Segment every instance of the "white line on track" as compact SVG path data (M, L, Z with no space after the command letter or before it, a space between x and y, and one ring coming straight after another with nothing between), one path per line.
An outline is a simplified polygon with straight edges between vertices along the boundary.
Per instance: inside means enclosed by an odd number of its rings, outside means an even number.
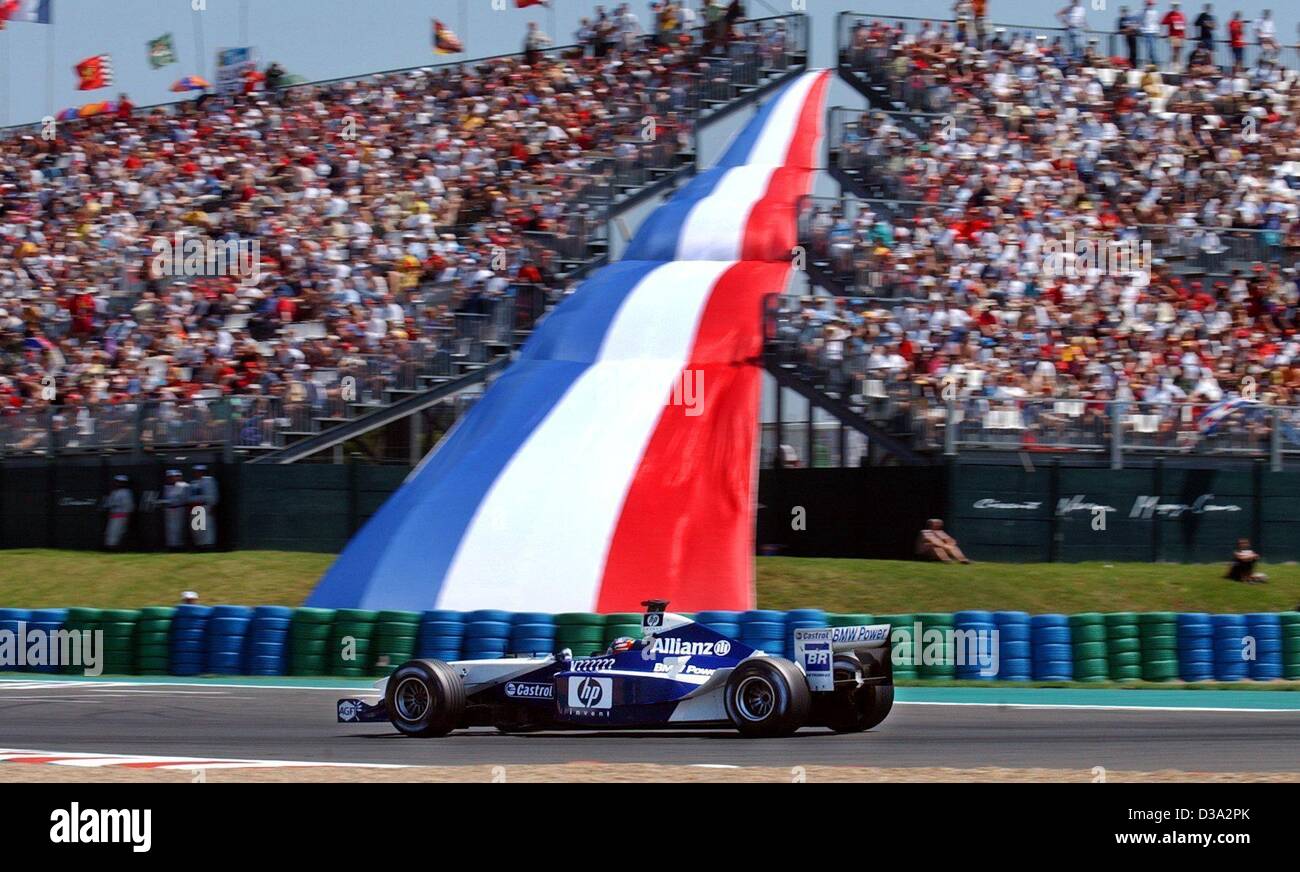
M0 762L24 762L83 767L102 767L121 766L129 768L185 769L272 768L290 767L335 768L345 767L391 769L408 767L401 764L361 763L329 761L295 761L201 757L150 756L87 752L45 751L22 749L0 749ZM24 758L39 758L30 761Z

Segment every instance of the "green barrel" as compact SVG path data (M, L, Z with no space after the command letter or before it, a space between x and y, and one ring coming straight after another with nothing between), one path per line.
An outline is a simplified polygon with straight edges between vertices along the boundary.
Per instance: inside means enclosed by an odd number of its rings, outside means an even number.
M1141 676L1143 680L1160 682L1176 680L1180 673L1178 657L1177 630L1177 615L1172 612L1145 612L1138 615Z
M403 663L413 658L422 612L386 610L378 613L375 620L370 654L372 671L379 674L389 674Z
M168 674L170 667L169 641L171 624L175 609L171 607L146 607L139 610L139 617L135 624L135 666L138 673L149 675Z
M1108 632L1105 616L1100 613L1091 612L1075 614L1069 617L1071 638L1074 680L1082 682L1100 682L1109 680L1111 676L1107 642Z

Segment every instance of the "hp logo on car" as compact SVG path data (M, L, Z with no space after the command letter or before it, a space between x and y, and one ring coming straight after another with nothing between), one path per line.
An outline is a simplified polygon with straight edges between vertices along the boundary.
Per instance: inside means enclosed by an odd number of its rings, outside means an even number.
M593 708L599 706L603 697L603 691L600 681L590 678L585 678L579 683L578 694L578 698L582 705L589 708Z
M645 623L646 627L657 627L662 625L662 614L657 613L646 614Z

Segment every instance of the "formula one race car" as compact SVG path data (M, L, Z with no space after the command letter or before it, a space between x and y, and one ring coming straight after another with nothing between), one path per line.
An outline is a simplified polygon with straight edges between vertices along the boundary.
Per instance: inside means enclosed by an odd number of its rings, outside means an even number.
M746 737L783 737L805 726L823 726L839 732L861 732L882 722L893 706L893 688L888 624L795 630L795 662L761 652L684 617L666 612L666 601L648 601L642 623L643 639L622 639L601 656L574 658L568 650L545 656L463 661L413 660L402 665L382 683L383 699L372 703L357 699L339 700L337 716L339 723L391 722L402 734L424 737L441 736L461 727L492 726L504 731L682 727L687 728L733 727Z

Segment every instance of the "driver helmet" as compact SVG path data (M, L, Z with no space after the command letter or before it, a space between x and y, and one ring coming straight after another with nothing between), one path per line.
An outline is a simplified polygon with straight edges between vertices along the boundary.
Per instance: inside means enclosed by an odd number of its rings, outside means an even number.
M615 639L611 644L607 653L611 655L622 653L632 650L636 642L632 637L622 636Z

